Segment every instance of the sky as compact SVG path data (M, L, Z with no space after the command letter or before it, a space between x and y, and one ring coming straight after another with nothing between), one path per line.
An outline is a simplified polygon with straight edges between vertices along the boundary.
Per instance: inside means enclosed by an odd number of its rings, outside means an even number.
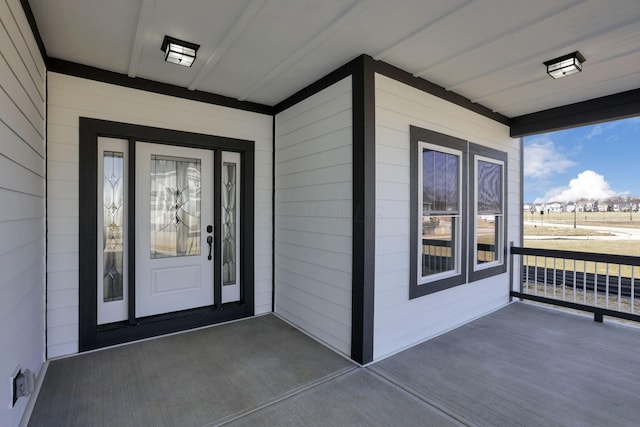
M640 196L640 117L627 119L531 136L524 138L524 202L570 202L583 198L599 200L617 196L628 197Z

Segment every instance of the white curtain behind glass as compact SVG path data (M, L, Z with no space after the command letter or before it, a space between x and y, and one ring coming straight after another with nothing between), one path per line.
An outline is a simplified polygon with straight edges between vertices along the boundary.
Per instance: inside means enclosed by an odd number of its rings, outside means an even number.
M201 251L200 239L201 233L200 215L201 167L200 160L183 158L152 155L151 160L151 259L158 258L199 255Z

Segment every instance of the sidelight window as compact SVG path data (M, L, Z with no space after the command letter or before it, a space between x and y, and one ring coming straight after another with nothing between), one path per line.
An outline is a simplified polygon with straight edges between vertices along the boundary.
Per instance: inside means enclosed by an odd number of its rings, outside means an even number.
M96 245L97 255L95 259L97 288L94 303L97 307L97 324L106 324L121 321L127 318L128 290L128 223L127 219L128 211L127 201L128 193L128 141L120 139L99 137L98 141L97 164L95 169L97 189L96 205Z
M123 300L124 268L124 157L124 152L104 151L103 156L103 234L102 238L103 244L103 302Z
M236 249L237 237L237 183L237 167L236 163L228 162L224 162L222 174L222 263L223 285L232 285L236 283L236 275L237 253Z

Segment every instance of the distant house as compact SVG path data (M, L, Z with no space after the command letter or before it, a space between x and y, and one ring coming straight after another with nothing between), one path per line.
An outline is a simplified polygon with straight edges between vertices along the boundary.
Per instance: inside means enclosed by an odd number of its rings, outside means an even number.
M563 212L564 210L564 205L559 202L551 202L545 205L545 207L547 212Z
M628 212L631 208L632 210L632 204L630 203L625 202L618 204L618 212Z

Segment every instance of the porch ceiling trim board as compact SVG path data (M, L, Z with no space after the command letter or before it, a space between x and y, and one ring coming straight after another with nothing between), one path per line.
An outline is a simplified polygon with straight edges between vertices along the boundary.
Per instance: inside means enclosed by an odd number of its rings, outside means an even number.
M188 87L189 90L195 90L206 76L210 73L227 51L247 27L252 20L263 5L266 0L252 0L247 6L238 20L233 25L231 29L210 56L195 78L192 81Z
M202 91L192 91L187 88L141 78L132 78L127 75L60 59L49 57L47 63L47 67L49 71L130 88L186 99L268 115L273 115L273 107L266 105L248 101L240 101L234 98Z
M512 118L505 116L450 90L382 61L374 61L375 72L382 74L511 127L511 137L517 137L635 116L640 113L640 89L636 89ZM275 115L320 90L351 74L353 70L353 64L358 58L351 61L272 107L266 105L201 91L192 91L182 87L139 78L131 78L126 75L67 61L49 57L46 62L48 71L79 77L146 91L264 114Z
M452 10L432 20L417 30L403 38L397 41L391 45L373 56L374 60L380 60L392 54L393 52L404 44L420 37L424 34L435 24L446 19L451 16L454 15L470 5L475 0L468 0L460 6L452 9Z
M627 27L632 28L637 25L637 20L633 18L620 25L614 25L587 38L580 38L568 40L563 40L561 45L556 46L555 50L559 52L570 50L575 47L578 43L584 45L588 45L604 34L608 34L614 31L618 31ZM447 90L457 90L464 86L483 78L487 77L501 69L506 69L517 66L528 58L536 57L545 53L547 49L534 52L526 52L526 56L492 69L473 76L465 80L446 87ZM493 95L484 95L476 98L487 98ZM506 90L517 86L513 86L503 90ZM591 61L589 67L591 67Z
M375 72L382 74L420 90L460 106L503 124L509 126L510 124L510 118L494 111L480 104L473 102L467 98L455 92L450 91L423 78L414 76L410 73L383 61L375 61Z
M600 87L610 85L623 80L632 79L637 78L640 73L636 72L630 73L610 79L600 81L591 85L594 87ZM533 97L525 101L521 100L517 100L508 104L505 108L514 108L534 103L546 99L545 95ZM503 92L507 92L510 90L522 88L536 83L544 79L539 79L535 81L524 82L523 84L514 86L512 88L508 88L503 91L498 91L490 97L501 95ZM590 65L591 69L595 69L606 66L603 62L595 62ZM569 89L557 90L557 94L565 94L569 96L571 95L571 91ZM576 101L571 104L583 102L584 101ZM626 57L630 57L632 55L625 55ZM482 98L483 102L487 98ZM617 59L624 58L625 57L620 57ZM560 108L559 106L554 108ZM535 114L534 112L529 114Z
M297 49L294 53L283 61L275 68L261 78L247 89L238 99L243 101L279 75L285 70L321 44L341 27L347 24L359 14L372 4L374 0L359 0L353 5L348 7L340 16L327 27L304 44Z
M475 51L481 47L513 36L514 30L509 30L500 34L498 34L488 40L482 40L462 51L456 52L441 60L436 63L414 73L414 77L421 77L429 74L432 70L460 57L467 54ZM518 28L516 31L521 32L526 29L552 18L558 14L565 12L585 2L587 0L581 0L577 3L570 4L559 10L555 10L544 16L535 18ZM523 52L526 58L530 56L529 52Z
M23 9L30 27L39 49L42 59L45 63L47 65L48 56L46 50L43 40L37 26L33 12L29 4L28 0L20 0L20 3Z
M373 59L371 64L375 73L379 73L420 90L472 111L503 124L510 125L510 118L499 113L494 112L490 109L480 104L475 103L461 95L446 89L420 77L415 77L410 73L383 61ZM296 93L274 106L274 114L277 114L293 105L349 75L358 67L354 64L362 57L372 59L369 55L361 55L317 81Z
M358 0L354 5L350 6L335 20L328 26L314 36L278 65L252 85L240 95L239 100L243 101L279 75L285 70L321 44L341 27L348 23L373 3L373 0Z
M636 116L640 113L640 88L629 91L623 92L577 103L512 118L510 130L511 137L520 137L538 133L546 132L597 123L611 120L620 119Z
M300 90L284 100L280 102L273 107L273 113L276 115L296 104L315 94L341 80L348 76L352 75L357 67L358 57L352 60L328 74L306 87Z
M477 103L484 102L489 99L502 94L511 90L521 88L539 82L548 78L548 76L542 76L536 79L524 81L510 86L506 86L503 88L471 99L472 102ZM607 61L596 61L590 62L589 67L593 69L599 67L605 67L610 66L609 61L629 58L639 52L640 52L640 48L638 51L631 53L608 58ZM636 72L616 77L611 79L603 80L593 85L594 86L598 86L603 85L623 79L633 77L638 74ZM516 100L502 108L509 108L522 105L525 105L537 100L544 99L544 96L533 99L530 99L526 101ZM566 89L557 91L556 93L565 93L569 94L570 90Z
M143 0L141 7L137 25L135 37L132 49L129 67L128 76L132 78L136 77L138 70L139 63L144 43L144 39L147 32L155 4L155 0Z

